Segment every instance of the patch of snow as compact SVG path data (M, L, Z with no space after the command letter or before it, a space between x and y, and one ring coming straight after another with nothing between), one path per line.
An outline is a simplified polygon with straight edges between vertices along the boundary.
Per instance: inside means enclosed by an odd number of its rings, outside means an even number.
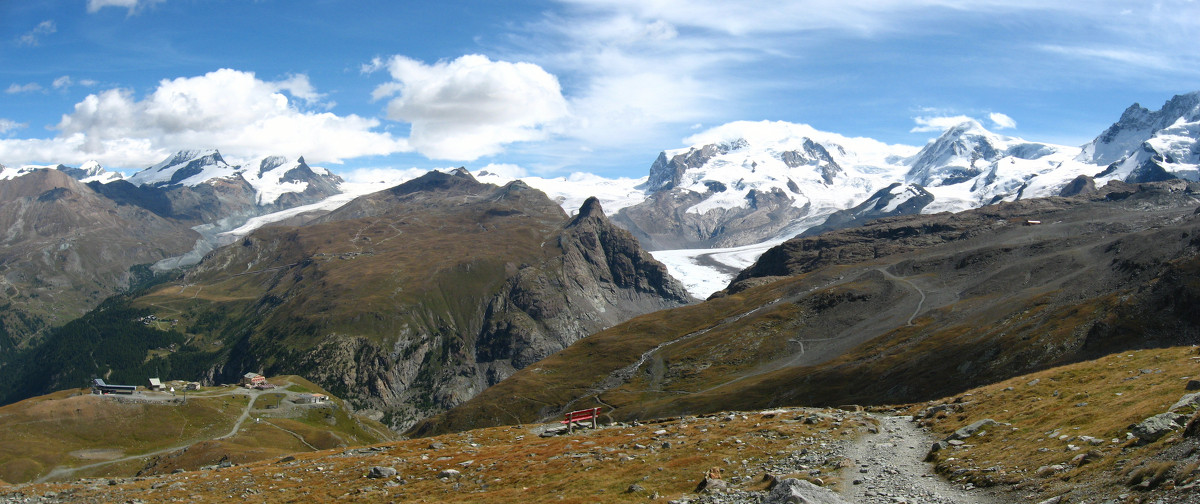
M906 185L900 185L888 192L894 196L885 207L881 211L886 213L895 211L900 205L914 197L920 195L912 186Z
M300 162L296 160L288 161L278 157L267 157L249 162L240 171L243 177L257 192L257 205L268 205L276 203L279 197L287 193L299 193L307 189L309 183L302 181L293 181L285 182L281 180L290 170L300 167Z

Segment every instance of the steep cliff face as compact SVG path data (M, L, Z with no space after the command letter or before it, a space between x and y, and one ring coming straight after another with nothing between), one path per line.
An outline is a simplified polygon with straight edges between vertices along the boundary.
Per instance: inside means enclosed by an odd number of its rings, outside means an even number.
M362 197L306 227L268 227L211 254L183 279L130 302L134 308L147 310L190 338L188 348L163 358L162 368L174 373L198 373L210 381L230 381L246 371L301 374L362 407L379 411L397 428L465 401L505 377L587 335L643 313L691 302L684 289L639 247L631 235L613 226L593 199L572 219L544 194L518 181L502 187L480 183L464 170L449 173L434 172L391 189ZM181 360L187 352L191 363L204 362L201 370Z

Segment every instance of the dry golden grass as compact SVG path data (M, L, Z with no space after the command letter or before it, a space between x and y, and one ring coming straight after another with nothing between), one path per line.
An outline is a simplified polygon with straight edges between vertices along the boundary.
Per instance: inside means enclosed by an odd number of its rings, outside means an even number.
M60 465L72 466L85 465L95 461L69 455L76 451L115 449L126 454L143 453L218 436L231 428L246 401L228 398L215 399L193 398L182 405L118 403L111 398L96 396L74 390L60 392L0 407L0 477L8 481L29 481Z
M150 465L149 474L182 468L191 469L216 463L223 457L242 463L291 453L357 445L395 438L379 423L350 415L345 404L335 397L332 404L308 406L291 413L265 407L279 404L283 394L271 393L259 395L249 418L232 438L212 440L228 433L249 402L246 395L226 395L230 389L214 388L179 395L186 403L119 402L124 398L95 396L79 390L63 391L0 407L0 479L23 483L44 476L56 467L73 468L179 447L187 449L163 454L155 463L151 457L139 457L76 472L73 476L129 476ZM271 378L275 385L325 393L307 380L292 376ZM274 414L300 414L296 419L269 418ZM260 424L253 417L263 417Z
M1130 351L1034 373L973 390L957 396L911 407L914 413L930 405L960 403L962 410L922 422L941 438L958 428L980 419L990 418L1007 425L987 427L987 435L969 438L963 447L942 451L937 456L938 471L980 484L1010 483L1052 496L1083 485L1116 495L1124 485L1135 484L1146 478L1160 481L1173 463L1154 460L1167 448L1180 441L1179 435L1169 436L1142 447L1126 440L1129 426L1167 410L1186 393L1186 379L1200 377L1200 366L1194 346ZM1095 460L1078 467L1071 462L1077 455L1093 452ZM1063 471L1038 470L1058 464L1064 467ZM1083 436L1099 439L1096 444L1089 443ZM986 471L993 466L1000 470Z
M81 500L123 501L132 497L155 503L181 499L190 502L228 502L231 498L265 502L450 502L525 503L551 500L571 503L606 502L664 502L691 494L708 469L718 468L735 489L762 490L762 467L770 461L803 450L821 451L819 443L854 439L873 424L862 415L850 414L837 428L830 424L807 425L797 419L799 410L764 414L755 413L670 419L638 426L583 429L571 435L541 438L526 427L499 427L364 448L307 453L230 468L125 480L114 486L81 484L40 486L28 490L61 492ZM839 459L830 459L827 464L793 476L820 480L827 486L838 484L837 471L845 464ZM365 477L371 466L393 467L399 472L395 478L373 479ZM439 479L439 474L446 469L459 470L460 476ZM641 490L629 491L635 483Z

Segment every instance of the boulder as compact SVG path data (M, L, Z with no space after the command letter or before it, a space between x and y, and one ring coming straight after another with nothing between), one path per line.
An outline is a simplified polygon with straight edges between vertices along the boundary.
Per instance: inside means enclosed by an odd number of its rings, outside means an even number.
M705 477L696 487L695 492L699 493L703 492L708 493L714 492L720 490L728 489L728 483L721 479L709 477Z
M957 430L946 439L947 441L952 440L959 440L966 439L974 435L985 427L998 424L999 423L992 419L984 419L972 423Z
M397 470L391 467L375 466L372 466L366 476L373 479L388 478L395 476L397 474Z
M936 459L936 453L946 449L950 446L947 441L938 441L931 446L924 460L926 462L934 462Z
M765 504L850 504L836 493L803 480L788 478L781 481L767 496L763 502Z
M1181 427L1181 424L1187 420L1186 416L1168 412L1156 415L1148 418L1130 428L1132 435L1138 440L1138 444L1148 444L1158 440L1172 431Z
M1091 450L1087 452L1079 454L1072 458L1070 462L1073 465L1077 467L1100 460L1103 456L1103 454L1095 450Z
M1200 407L1200 392L1185 395L1167 411L1174 412L1186 409L1191 410L1195 410Z

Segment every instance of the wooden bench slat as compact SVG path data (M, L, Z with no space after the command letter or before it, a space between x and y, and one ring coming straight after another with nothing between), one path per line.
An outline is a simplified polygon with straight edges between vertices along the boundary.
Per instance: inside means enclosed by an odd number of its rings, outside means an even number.
M565 414L565 419L559 423L567 424L569 432L573 429L574 424L582 421L591 420L593 429L597 427L596 422L599 415L600 407L589 408L591 409L573 411Z

